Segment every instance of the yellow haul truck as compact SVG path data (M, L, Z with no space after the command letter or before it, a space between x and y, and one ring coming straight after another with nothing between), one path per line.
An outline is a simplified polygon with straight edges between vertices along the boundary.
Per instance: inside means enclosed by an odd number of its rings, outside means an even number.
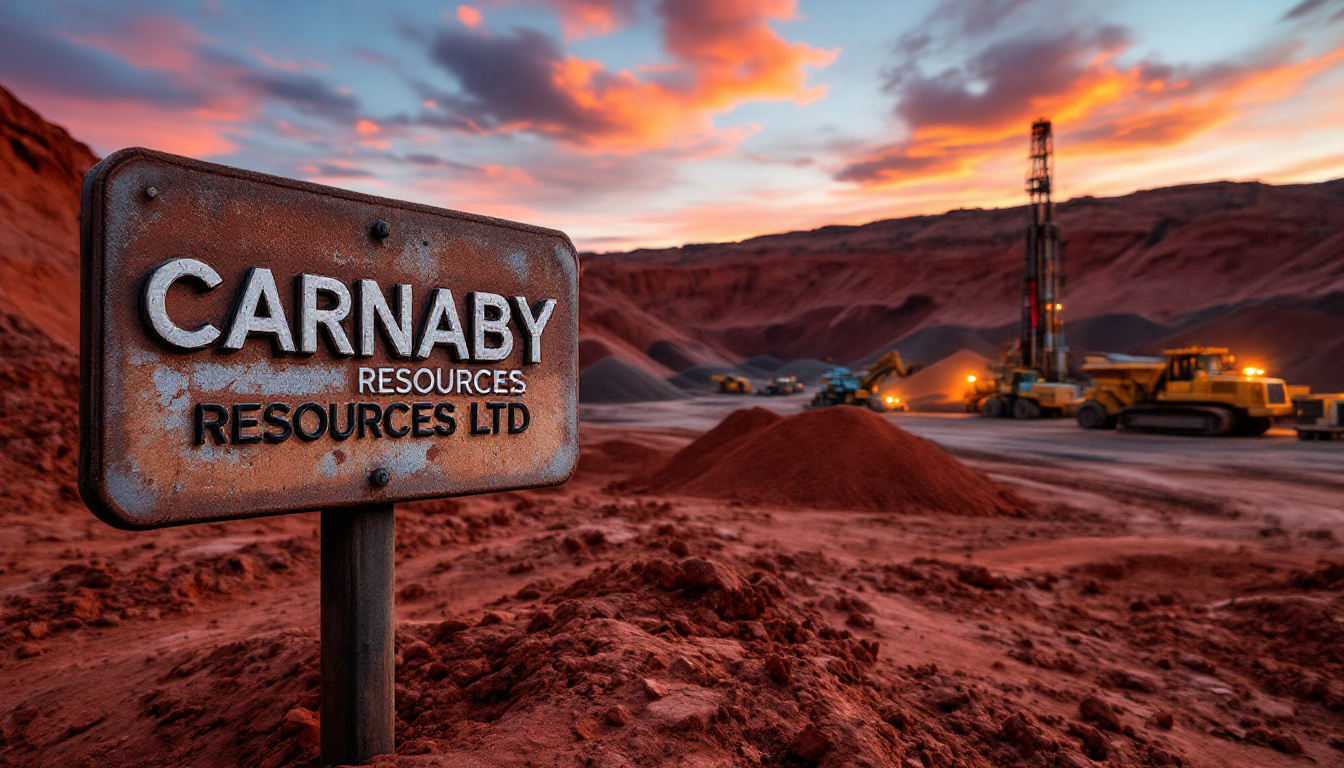
M1192 435L1259 435L1270 429L1273 419L1295 414L1284 380L1264 376L1264 370L1253 368L1237 369L1234 356L1225 348L1191 347L1164 351L1164 358L1139 358L1123 356L1088 357L1081 368L1093 381L1075 415L1080 426L1091 429L1119 427L1127 430Z
M743 376L732 374L714 375L710 378L717 384L717 392L724 394L750 394L752 391L752 386L750 380Z

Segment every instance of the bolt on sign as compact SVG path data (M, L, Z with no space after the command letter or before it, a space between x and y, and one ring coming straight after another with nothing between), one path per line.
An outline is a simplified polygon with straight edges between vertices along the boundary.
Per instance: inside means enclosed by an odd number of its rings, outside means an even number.
M577 256L562 232L349 192L133 148L111 155L88 174L83 193L81 492L94 513L113 526L135 529L553 485L568 479L577 457Z

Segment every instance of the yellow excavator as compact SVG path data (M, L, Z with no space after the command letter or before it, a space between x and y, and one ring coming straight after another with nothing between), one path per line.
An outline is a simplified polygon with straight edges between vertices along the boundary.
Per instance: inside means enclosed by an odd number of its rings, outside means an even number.
M752 391L752 386L750 380L743 376L732 374L727 374L723 375L714 375L710 378L717 384L717 392L723 394L750 394Z
M879 390L880 384L890 376L907 377L917 370L919 366L904 363L898 350L891 350L882 356L866 371L852 372L847 368L836 368L822 376L820 389L813 398L811 405L816 408L838 405L853 405L866 406L875 411L908 410L908 405L894 395L880 395Z
M1287 384L1281 379L1264 376L1264 370L1254 367L1238 368L1228 349L1197 346L1163 351L1163 358L1141 358L1118 355L1086 358L1081 370L1093 380L1076 412L1076 419L1083 428L1098 429L1118 427L1125 430L1190 435L1259 435L1271 428L1273 418L1292 416L1295 411Z

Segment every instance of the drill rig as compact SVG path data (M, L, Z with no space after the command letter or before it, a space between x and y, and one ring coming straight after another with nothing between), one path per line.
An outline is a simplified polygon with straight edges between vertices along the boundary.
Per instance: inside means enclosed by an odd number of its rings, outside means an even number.
M1053 158L1053 134L1051 120L1039 117L1032 125L1029 172L1026 188L1031 218L1026 237L1026 260L1023 280L1020 335L1015 347L1005 355L1000 365L990 367L990 376L983 380L973 377L965 397L967 410L990 417L1009 416L1026 419L1049 415L1059 416L1068 413L1081 397L1079 387L1066 381L1068 374L1067 348L1064 337L1061 295L1062 279L1059 227L1055 224L1052 197Z

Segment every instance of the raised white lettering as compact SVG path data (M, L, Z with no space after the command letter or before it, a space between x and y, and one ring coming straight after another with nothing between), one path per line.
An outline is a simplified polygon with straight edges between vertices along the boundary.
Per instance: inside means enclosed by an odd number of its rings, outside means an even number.
M528 303L526 297L516 296L512 299L517 310L516 314L525 332L523 340L523 364L536 364L541 362L541 336L553 313L557 302L553 299L544 299L537 304L536 311Z
M291 353L295 350L290 328L286 319L272 272L265 268L251 268L246 276L242 295L223 346L227 349L239 350L251 334L263 334L272 336L272 344L280 350ZM265 304L265 315L257 315L263 300Z
M472 342L472 357L478 361L502 361L513 351L513 335L508 326L511 314L508 301L501 295L485 292L472 292L468 294L471 306ZM489 337L496 337L500 340L498 346L488 346Z
M170 261L156 268L145 285L144 302L145 314L151 329L162 341L176 348L184 350L200 349L214 342L221 334L219 329L208 323L193 331L184 330L175 324L167 315L166 300L168 290L177 280L187 277L193 278L204 287L204 291L212 290L223 281L217 272L204 263L194 259L183 258Z
M381 324L393 348L393 357L410 358L412 351L412 290L409 284L395 284L398 317L395 317L376 281L359 279L356 283L360 298L359 332L360 336L360 356L373 356L376 333L376 325Z
M314 354L317 348L318 325L324 326L337 354L344 356L352 355L354 351L341 323L349 315L352 305L350 292L345 284L331 277L303 273L299 277L300 308L300 351L305 354ZM335 306L328 308L319 308L319 293L335 298Z

